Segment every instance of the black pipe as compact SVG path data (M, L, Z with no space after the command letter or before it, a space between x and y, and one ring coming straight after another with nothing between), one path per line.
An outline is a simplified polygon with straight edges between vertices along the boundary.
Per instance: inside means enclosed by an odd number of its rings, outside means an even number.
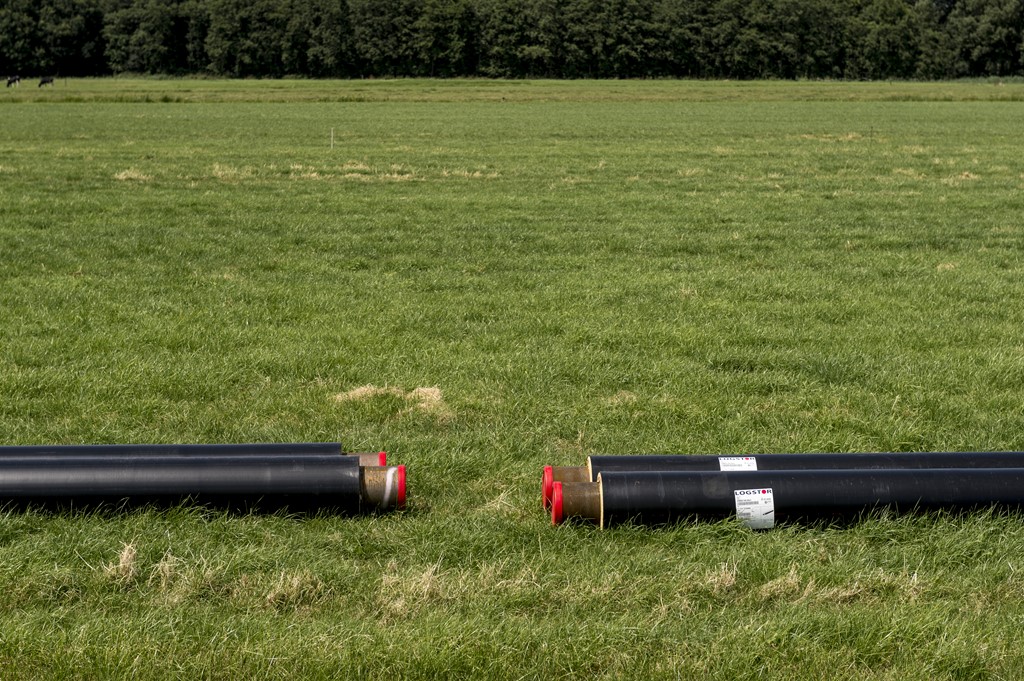
M679 471L814 470L875 469L1024 468L1024 452L944 452L922 453L790 453L737 456L709 455L589 455L586 467L563 467L545 466L542 476L542 502L545 509L550 509L554 482L595 481L602 471Z
M121 454L88 455L79 452L72 454L37 454L0 456L0 503L18 506L54 506L62 508L90 508L103 505L132 506L143 504L169 505L186 501L212 506L253 510L274 510L283 508L300 512L318 510L354 513L367 508L361 496L362 470L358 457L340 456L336 452L324 455L240 454L182 456L180 452L171 455Z
M338 442L327 442L323 443L254 443L232 444L117 444L0 446L0 457L42 455L67 456L81 455L90 456L115 455L119 456L138 455L178 456L284 455L309 454L315 455L345 454L342 444Z
M631 520L647 524L659 524L686 517L719 518L737 515L752 527L770 527L779 522L854 516L870 509L883 507L899 511L918 509L968 509L995 505L1024 506L1024 469L901 469L706 472L655 471L647 472L602 471L595 484L599 487L601 511L598 520L603 527Z
M695 455L595 455L588 457L588 467L591 481L595 481L601 471L720 471L767 470L907 469L984 468L1024 468L1024 452L932 452L928 453L788 453L735 456Z
M363 466L386 466L386 452L372 452L347 453L340 442L320 443L254 443L232 444L125 444L0 446L0 459L13 456L105 456L160 457L175 456L188 457L213 456L306 456L343 455L357 457Z

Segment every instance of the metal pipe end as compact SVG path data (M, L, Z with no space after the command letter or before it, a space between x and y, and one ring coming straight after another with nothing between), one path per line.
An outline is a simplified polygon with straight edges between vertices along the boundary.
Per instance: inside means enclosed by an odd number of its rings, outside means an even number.
M355 456L359 458L360 466L367 467L371 467L386 466L386 452L377 452L354 453L350 456Z
M547 510L551 508L554 488L553 486L555 482L583 482L589 480L588 473L585 467L569 466L545 466L542 475L542 504L544 509Z
M361 485L361 498L364 503L382 510L394 508L399 509L404 507L406 502L406 469L404 465L397 466L366 466L362 468Z
M600 517L600 491L598 483L555 481L553 485L552 502L552 524L559 524L570 518L592 521L598 521Z

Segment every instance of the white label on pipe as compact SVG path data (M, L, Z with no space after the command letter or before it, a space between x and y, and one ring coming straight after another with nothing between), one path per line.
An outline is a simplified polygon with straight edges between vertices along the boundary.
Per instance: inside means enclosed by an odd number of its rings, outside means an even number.
M774 527L775 521L775 508L772 488L759 488L746 490L734 490L735 504L737 517L745 524L752 529L769 529Z
M734 471L757 470L756 457L750 456L745 457L718 457L719 465L721 471Z

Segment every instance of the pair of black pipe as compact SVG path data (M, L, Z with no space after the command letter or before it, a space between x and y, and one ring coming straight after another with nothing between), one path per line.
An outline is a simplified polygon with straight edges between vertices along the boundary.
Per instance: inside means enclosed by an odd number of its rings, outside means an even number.
M596 521L603 527L630 520L648 524L660 524L687 517L718 518L736 516L753 528L769 528L779 522L853 516L872 508L908 509L961 509L995 505L1024 506L1024 452L808 454L774 454L740 457L665 455L651 456L591 456L586 467L545 467L543 479L543 500L556 525L571 517Z
M405 466L387 466L385 453L345 454L340 443L260 443L252 444L0 446L0 504L27 507L91 508L103 506L171 505L187 501L198 504L244 510L328 511L350 513L403 507L405 500Z

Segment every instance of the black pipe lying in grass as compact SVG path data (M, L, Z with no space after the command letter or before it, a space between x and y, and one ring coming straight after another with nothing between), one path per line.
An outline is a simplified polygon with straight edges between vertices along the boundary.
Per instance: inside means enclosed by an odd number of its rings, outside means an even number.
M1006 468L1024 468L1024 452L938 452L934 453L852 453L766 454L743 456L688 455L593 455L588 457L586 466L545 467L542 478L542 499L545 510L550 508L554 482L594 482L602 471L703 471L885 469Z
M79 445L16 445L0 446L0 459L11 456L73 456L77 455L90 456L180 456L184 457L211 456L344 455L359 457L363 466L386 466L386 452L346 453L340 442L321 443L261 443L219 444L101 444Z
M631 520L645 524L661 524L684 518L719 519L736 515L752 528L769 528L780 522L852 517L877 507L899 511L935 509L963 510L996 505L1019 507L1024 505L1024 469L888 469L709 472L679 471L601 471L596 482L554 483L552 521L555 525L572 516L598 522L602 528Z
M68 508L91 508L102 506L172 505L184 502L243 510L335 511L346 513L401 507L405 501L405 466L362 466L358 457L332 454L241 454L188 454L117 453L91 454L79 451L65 454L43 453L0 455L0 504Z

